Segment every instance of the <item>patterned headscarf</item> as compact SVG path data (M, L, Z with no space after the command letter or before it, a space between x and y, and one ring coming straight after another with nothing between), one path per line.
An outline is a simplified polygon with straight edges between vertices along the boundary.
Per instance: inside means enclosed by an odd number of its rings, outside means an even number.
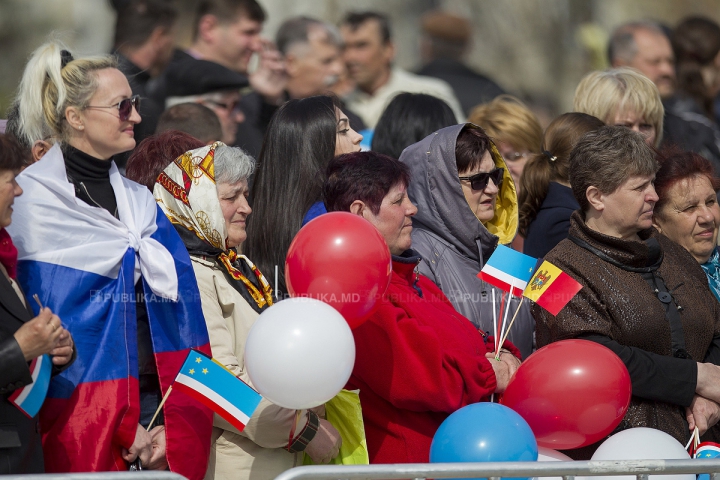
M248 293L255 304L248 302L257 312L265 307L273 304L271 287L262 274L246 256L240 255L227 246L228 234L218 195L215 179L214 157L217 148L226 145L220 142L187 152L177 158L158 176L154 189L154 196L160 207L176 228L186 246L191 254L212 257L227 274L232 284L241 294ZM253 283L242 270L255 277L257 284ZM243 261L245 268L239 261Z
M720 301L720 254L717 247L707 262L701 265L707 276L710 288L718 301Z

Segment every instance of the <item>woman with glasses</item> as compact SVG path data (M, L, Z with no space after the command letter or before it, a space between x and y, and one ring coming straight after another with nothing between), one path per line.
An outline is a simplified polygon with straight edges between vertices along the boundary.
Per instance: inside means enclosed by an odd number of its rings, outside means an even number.
M51 472L126 470L131 466L146 469L170 469L191 478L203 478L207 467L212 419L209 411L185 395L170 395L161 409L160 404L191 347L209 353L207 329L204 325L198 290L187 251L167 218L160 212L149 190L121 176L112 157L135 148L134 126L140 122L139 97L133 97L126 77L117 68L115 57L104 56L76 59L58 43L47 43L35 51L27 65L19 89L21 135L31 140L48 128L58 141L43 158L23 171L17 179L25 194L15 200L15 221L9 231L19 251L18 278L24 290L61 317L76 341L78 360L51 382L41 417L46 469Z
M429 279L417 273L417 266L426 263L415 250L413 217L422 214L407 196L413 181L406 165L391 157L371 151L351 153L337 157L330 162L324 187L325 201L329 211L345 211L362 217L374 225L383 237L392 256L392 275L387 291L377 300L377 304L367 321L353 330L356 347L355 365L347 387L359 390L370 463L428 463L432 439L439 426L450 414L466 405L488 400L492 393L503 393L509 380L520 364L518 350L506 341L497 361L493 358L493 339L484 336L452 306L442 291ZM497 169L490 174L497 179Z
M411 179L408 189L409 199L417 205L419 211L413 218L413 247L424 260L419 264L420 272L435 282L458 311L466 317L483 333L493 331L493 311L499 312L503 292L478 278L478 274L498 244L509 244L516 235L518 223L517 193L505 162L483 129L472 124L461 124L442 129L405 149L399 160L409 167ZM534 324L528 308L524 303L508 338L526 356L532 352ZM519 299L513 297L507 304L512 315L518 307Z
M510 95L501 95L488 103L479 105L472 110L467 121L481 126L497 145L498 150L506 162L511 176L516 186L520 187L520 179L526 162L531 155L540 151L542 140L542 128L535 114L520 100Z

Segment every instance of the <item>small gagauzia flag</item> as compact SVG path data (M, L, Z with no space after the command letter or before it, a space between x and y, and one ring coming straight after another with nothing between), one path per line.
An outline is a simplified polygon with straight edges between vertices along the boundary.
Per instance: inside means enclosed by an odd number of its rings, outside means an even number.
M46 397L51 376L52 364L50 357L48 354L34 358L29 366L33 382L14 392L8 399L12 403L30 418L36 417Z
M216 360L192 349L176 377L173 387L198 400L233 425L240 431L242 431L262 399L261 395L238 378L229 370Z
M720 445L716 443L712 442L701 442L697 447L692 458L699 459L710 459L720 457ZM710 480L710 475L706 473L698 474L698 480Z
M523 292L524 296L533 301L545 309L553 315L557 315L560 311L581 289L582 285L576 281L570 276L548 261L543 261Z
M524 290L534 271L537 259L523 254L503 245L498 245L496 249L484 266L478 276L478 277L502 290L509 292L518 297L522 295Z

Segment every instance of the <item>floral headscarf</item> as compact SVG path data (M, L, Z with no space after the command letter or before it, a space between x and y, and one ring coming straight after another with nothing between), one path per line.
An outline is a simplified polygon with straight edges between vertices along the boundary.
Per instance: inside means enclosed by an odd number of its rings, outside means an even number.
M215 179L214 157L217 148L226 146L221 142L216 142L211 145L189 151L178 157L158 176L154 189L154 196L160 207L176 228L186 246L191 254L212 257L226 273L234 287L244 296L249 295L253 301L248 303L257 311L273 304L271 287L262 274L248 258L238 254L227 246L228 235L224 218L220 204ZM256 284L249 280L248 275L255 276Z

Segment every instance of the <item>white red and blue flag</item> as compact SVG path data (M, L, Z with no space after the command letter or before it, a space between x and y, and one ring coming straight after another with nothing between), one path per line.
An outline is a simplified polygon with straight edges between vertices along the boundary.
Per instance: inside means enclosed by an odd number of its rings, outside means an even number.
M521 253L503 245L499 245L483 267L478 277L504 291L509 292L513 295L521 297L527 284L532 277L537 261L537 259Z
M64 472L128 470L120 452L132 445L137 430L140 411L136 300L142 294L149 321L154 355L161 392L167 392L190 349L197 349L210 354L209 340L199 299L199 292L189 255L173 226L158 208L150 192L144 187L122 177L113 163L109 178L117 200L117 218L104 209L89 205L76 198L73 185L68 181L61 149L56 145L38 162L25 169L16 179L25 193L15 200L13 222L8 229L19 252L18 279L27 295L37 294L43 303L60 317L74 339L78 359L66 370L52 378L41 414L46 472ZM164 415L167 444L166 456L170 469L191 479L203 479L207 466L212 426L212 412L186 396L176 395L169 398L164 407ZM142 288L136 294L135 286L142 276Z
M52 369L52 364L49 355L42 355L33 359L29 367L33 382L16 391L7 398L11 402L30 418L36 417L45 399L48 390Z

